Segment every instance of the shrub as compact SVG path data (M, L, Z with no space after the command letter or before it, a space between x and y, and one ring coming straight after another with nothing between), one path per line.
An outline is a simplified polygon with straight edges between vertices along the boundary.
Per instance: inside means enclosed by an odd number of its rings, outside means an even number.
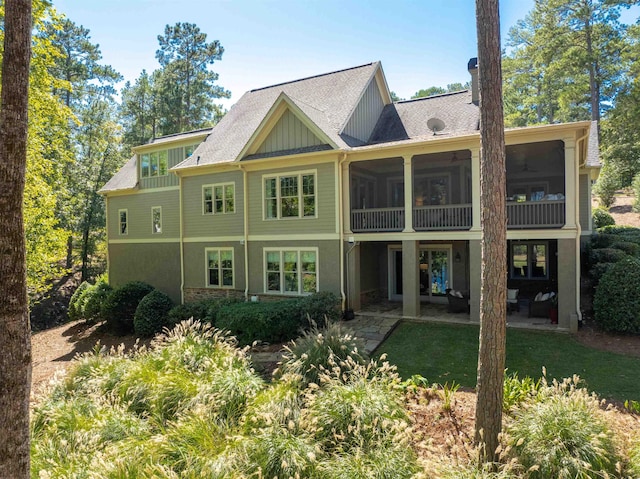
M595 233L591 236L590 245L593 249L602 248L607 248L611 246L614 242L620 241L620 237L616 234L609 233L605 233L601 230Z
M640 261L633 258L628 257L611 266L601 279L596 290L593 307L597 324L606 331L612 331L634 333L640 333Z
M318 468L321 472L320 477L328 479L407 479L420 476L413 476L420 470L413 452L411 448L398 445L387 445L366 450L359 448L347 454L336 454L320 462Z
M632 445L630 453L629 467L629 471L633 477L640 477L640 439L636 439L636 443Z
M175 306L168 312L168 324L171 326L192 318L197 321L206 321L207 313L210 303L211 302L206 300L192 303L187 303Z
M70 299L68 314L69 320L74 321L82 318L82 314L79 308L80 304L80 299L85 290L91 286L87 281L83 281L74 292Z
M591 264L604 263L615 263L627 257L627 254L619 249L611 248L593 248L590 253L591 259L590 257Z
M506 427L513 450L520 463L529 470L529 479L552 478L563 479L609 477L605 474L614 474L617 460L613 436L606 423L599 408L599 401L585 390L575 387L575 382L566 382L561 385L546 386L542 392L543 397L537 401L526 403L515 411L513 421Z
M99 280L93 287L88 288L81 299L83 303L83 316L86 320L91 322L100 321L106 319L102 315L102 306L113 289L108 283L103 280Z
M229 331L236 336L240 344L250 344L256 341L264 341L272 343L286 341L296 336L301 326L301 312L299 300L284 300L269 302L249 302L243 303L237 302L221 306L217 311L215 322L216 327Z
M293 373L299 380L302 387L306 387L310 383L317 383L320 372L348 364L365 364L368 360L363 341L354 337L351 333L343 330L339 323L330 323L326 328L314 328L286 346L283 358L278 368L274 373L277 378ZM354 361L347 363L345 361L349 357Z
M634 256L636 257L640 255L640 244L635 242L625 241L621 240L621 241L614 242L611 246L611 248L620 250L630 256Z
M634 194L635 197L634 202L632 207L634 212L640 212L640 174L638 174L634 176L632 183L632 187Z
M334 293L328 292L318 292L300 299L303 318L308 324L310 319L312 324L322 327L328 322L334 322L341 319L340 303L338 298Z
M537 396L540 386L540 380L534 381L531 377L527 376L520 380L517 373L507 375L505 369L505 376L503 384L503 408L505 411L509 411L515 407Z
M593 220L593 224L595 228L600 228L606 226L615 225L615 221L613 217L606 209L602 208L595 208L592 214Z
M101 312L103 317L123 332L133 332L133 319L138 305L142 299L154 289L151 285L137 281L127 283L111 292L104 303Z
M162 328L168 325L168 314L173 306L173 303L169 296L158 290L153 290L141 300L135 312L133 324L135 333L144 337L149 337L162 331Z
M619 186L619 183L615 177L607 171L603 171L599 177L594 187L594 191L600 199L601 205L608 209L613 203L615 198L614 197L615 193Z
M226 298L222 298L210 300L206 300L207 308L205 320L211 324L216 326L216 323L220 309L226 306L240 303L244 302L241 298L230 297Z
M596 289L601 279L604 275L615 263L598 263L591 266L589 271L589 275L592 281L592 285Z

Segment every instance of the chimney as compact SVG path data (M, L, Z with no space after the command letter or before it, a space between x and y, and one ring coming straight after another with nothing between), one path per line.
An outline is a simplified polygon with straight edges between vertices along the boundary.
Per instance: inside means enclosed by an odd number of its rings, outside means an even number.
M479 98L478 75L478 61L477 57L470 59L468 63L468 70L471 76L471 84L472 98L472 102L477 105L479 104Z

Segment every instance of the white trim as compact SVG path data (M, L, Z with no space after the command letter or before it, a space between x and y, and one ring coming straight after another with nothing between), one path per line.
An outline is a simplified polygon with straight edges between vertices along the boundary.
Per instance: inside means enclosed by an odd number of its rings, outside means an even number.
M248 241L294 241L317 240L317 241L324 240L339 240L341 235L334 233L320 233L316 234L311 233L307 234L302 234L260 235L248 235Z
M182 242L189 243L223 243L236 242L240 243L243 239L243 236L237 235L239 236L218 236L196 237L184 237Z
M128 210L129 209L126 208L122 209L118 209L117 223L118 229L118 236L127 236L129 231L129 219ZM121 216L120 216L123 211L125 214L125 222L126 226L124 234L122 231L122 227Z
M384 241L389 242L406 240L427 241L446 241L469 240L481 240L481 231L464 230L462 231L432 231L412 232L408 233L402 232L374 233L345 233L342 240L347 241L350 237L354 238L356 242L375 241ZM577 235L577 229L561 228L556 228L552 229L520 230L507 230L507 240L518 239L524 240L533 239L574 239Z
M261 175L262 191L262 221L274 221L308 219L317 219L319 206L318 197L318 174L317 169L311 169L309 170L298 170L279 173L266 173ZM298 179L298 217L281 217L281 202L280 179L284 177L295 177L296 175ZM314 216L304 216L303 176L307 176L313 174L314 188ZM275 178L276 182L276 197L277 217L273 218L267 218L266 211L267 206L265 194L266 195L265 180Z
M320 291L319 258L319 254L318 247L304 247L296 246L288 247L263 247L263 293L281 296L305 296L313 293L303 292L303 277L301 269L301 252L313 252L315 255L315 266L316 292ZM296 252L297 258L298 290L297 292L288 291L284 291L284 264L283 254L286 252ZM279 271L280 277L280 291L271 291L267 289L267 252L278 252L280 255L280 267Z
M201 197L202 215L204 216L226 214L224 215L232 214L236 214L236 195L235 180L230 182L206 184L201 186ZM219 212L215 211L215 187L221 187L223 195L222 194L223 211ZM226 211L226 186L233 186L233 211ZM205 212L205 188L211 188L211 194L212 212Z
M158 243L156 244L165 243L180 243L180 238L145 238L147 239L141 238L143 239L111 239L107 242L110 244L151 244Z
M163 226L162 210L162 206L152 206L151 209L151 232L153 235L157 235L162 234ZM159 231L155 231L154 216L154 210L159 210Z
M181 186L177 185L179 186L172 186L153 188L148 188L140 189L128 194L143 194L156 193L168 191L179 190Z
M235 289L235 252L233 247L207 247L204 249L205 253L205 287L213 289ZM218 254L219 268L218 266L220 284L214 285L209 284L209 263L208 265L209 257L208 258L209 252L217 252ZM232 274L232 285L222 285L223 277L222 273L223 269L221 263L221 253L224 252L231 252L231 258L232 264L231 268Z

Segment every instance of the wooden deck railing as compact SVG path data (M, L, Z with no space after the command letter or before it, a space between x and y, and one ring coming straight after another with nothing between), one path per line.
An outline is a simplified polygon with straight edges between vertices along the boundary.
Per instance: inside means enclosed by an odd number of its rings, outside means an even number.
M472 204L458 204L452 205L423 206L414 207L413 214L413 223L414 229L419 231L428 230L462 230L469 229L472 224Z
M382 232L403 231L405 222L404 219L404 208L400 207L393 207L389 208L379 208L352 210L351 215L351 228L353 232Z
M556 227L562 227L565 223L565 200L546 200L544 201L514 202L507 202L507 206L508 228L512 229L525 228Z

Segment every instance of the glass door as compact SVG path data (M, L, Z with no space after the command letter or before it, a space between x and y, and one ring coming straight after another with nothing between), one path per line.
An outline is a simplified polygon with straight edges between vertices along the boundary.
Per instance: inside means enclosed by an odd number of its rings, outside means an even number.
M446 302L446 289L451 287L451 246L446 244L441 246L425 246L420 248L419 257L419 286L421 300L439 303ZM390 250L390 282L389 300L401 300L403 291L402 276L402 249L394 248Z

